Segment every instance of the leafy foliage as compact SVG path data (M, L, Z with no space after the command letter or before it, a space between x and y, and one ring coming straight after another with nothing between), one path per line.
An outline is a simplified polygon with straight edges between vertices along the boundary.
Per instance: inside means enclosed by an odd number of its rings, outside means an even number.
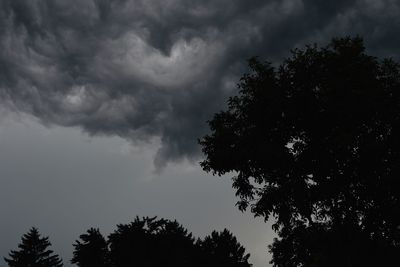
M338 251L342 260L337 266L383 266L360 263L367 252L383 261L390 262L395 252L400 253L400 138L400 65L389 58L381 60L366 54L362 39L357 37L334 39L328 46L320 48L316 45L292 51L292 56L284 61L278 68L254 58L249 61L251 72L240 79L238 95L231 97L228 102L228 109L217 113L209 123L211 133L199 140L206 158L201 164L204 170L219 175L234 172L233 185L240 200L237 205L243 210L249 206L255 215L275 218L274 229L280 236L270 248L273 253L272 263L276 266L331 266L324 263L337 263Z
M37 229L33 227L28 233L23 235L22 241L18 246L19 250L12 250L9 254L9 258L4 258L9 267L59 267L63 266L62 261L57 255L53 254L53 251L47 248L52 245L49 241L48 237L41 237Z

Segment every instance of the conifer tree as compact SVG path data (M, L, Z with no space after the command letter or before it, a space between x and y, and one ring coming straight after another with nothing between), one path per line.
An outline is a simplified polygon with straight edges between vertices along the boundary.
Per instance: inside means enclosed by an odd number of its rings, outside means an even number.
M9 258L4 258L9 267L59 267L63 266L62 261L59 256L53 253L53 251L48 249L51 245L49 241L48 237L41 237L37 228L33 227L29 231L29 232L23 235L21 242L18 246L19 250L12 250L9 254Z

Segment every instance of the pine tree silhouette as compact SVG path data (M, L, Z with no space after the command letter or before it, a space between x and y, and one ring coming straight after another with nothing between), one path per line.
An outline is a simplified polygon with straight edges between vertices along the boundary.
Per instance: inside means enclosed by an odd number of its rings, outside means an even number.
M39 233L37 228L32 227L27 234L23 234L22 241L18 246L19 250L12 250L9 254L9 258L4 258L4 259L10 267L59 267L63 266L62 261L59 256L53 253L53 251L47 248L52 245L49 241L48 237L41 237Z

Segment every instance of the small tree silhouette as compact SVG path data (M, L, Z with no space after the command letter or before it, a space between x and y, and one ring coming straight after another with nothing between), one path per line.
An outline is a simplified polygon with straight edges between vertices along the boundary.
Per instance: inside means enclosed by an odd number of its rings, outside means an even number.
M183 266L195 266L195 262L194 251L195 253L194 238L185 228L175 221L171 221L163 219L157 220L156 217L152 218L147 217L140 219L137 217L134 222L127 224L121 224L117 225L117 230L112 233L109 237L110 255L114 266Z
M203 253L203 259L205 259L205 266L216 266L220 267L224 266L235 267L248 267L253 266L247 262L251 254L245 254L245 248L237 241L236 237L231 234L227 229L223 229L225 230L221 232L212 231L211 235L205 237L204 240L198 240L197 243Z
M53 254L53 251L48 249L51 245L49 241L48 237L40 237L40 235L37 228L32 227L28 233L23 235L22 241L17 247L21 250L16 251L12 250L9 254L9 258L4 258L4 259L10 267L59 267L63 266L61 260L58 255Z
M109 262L109 253L108 246L107 242L98 229L90 228L86 234L79 235L81 240L77 240L74 245L73 259L72 257L71 263L76 264L81 267L94 267L92 266L101 267L106 267L111 266Z

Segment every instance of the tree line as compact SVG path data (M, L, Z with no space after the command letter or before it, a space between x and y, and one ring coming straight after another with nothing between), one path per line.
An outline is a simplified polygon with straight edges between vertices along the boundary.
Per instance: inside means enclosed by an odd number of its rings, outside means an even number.
M80 267L112 267L145 266L153 267L164 266L185 266L204 267L208 266L223 267L248 267L252 266L248 261L250 256L232 233L226 229L220 232L214 231L202 239L193 237L191 233L176 221L146 217L141 218L137 217L133 222L126 224L118 224L115 231L105 238L97 228L90 228L75 241L73 255L70 262ZM13 250L4 258L9 267L63 267L62 259L50 249L51 244L48 237L41 236L37 228L33 227L23 236L17 250Z

